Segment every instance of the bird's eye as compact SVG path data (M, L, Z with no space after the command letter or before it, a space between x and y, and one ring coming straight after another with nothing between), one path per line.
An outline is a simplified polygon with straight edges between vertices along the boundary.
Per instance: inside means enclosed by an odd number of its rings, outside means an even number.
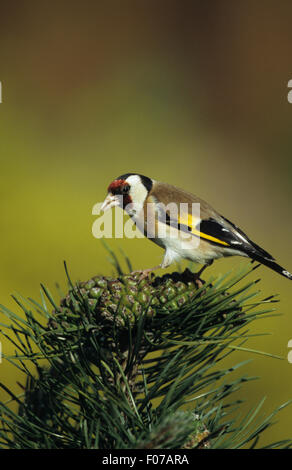
M126 194L129 193L130 188L131 187L127 184L123 186L122 189L122 194Z

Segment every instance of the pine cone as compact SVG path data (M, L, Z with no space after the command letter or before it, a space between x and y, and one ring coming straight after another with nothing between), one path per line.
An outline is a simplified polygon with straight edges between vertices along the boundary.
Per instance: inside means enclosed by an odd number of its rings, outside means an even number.
M154 316L158 308L170 311L175 311L193 297L198 288L194 274L187 269L181 274L175 273L161 277L140 279L140 273L131 273L115 278L100 276L96 276L85 282L78 282L74 288L70 290L67 296L62 299L58 311L54 310L54 317L48 325L53 328L57 328L60 323L62 327L79 323L82 316L86 315L94 320L95 325L102 327L113 323L117 328L125 328L129 322L132 326L138 317L145 312L148 319Z
M46 340L54 349L58 348L58 344L61 340L71 356L73 350L79 355L80 347L89 359L95 364L97 358L92 353L91 341L97 341L103 350L103 354L108 355L110 361L112 354L117 355L122 364L127 360L129 344L129 326L133 329L133 333L138 319L143 315L145 321L144 328L151 338L151 323L156 314L161 311L170 312L178 310L193 297L198 289L195 275L188 270L181 274L175 273L161 277L152 277L141 279L140 273L132 273L120 276L116 278L100 276L96 276L85 282L79 282L70 289L66 297L61 300L59 309L55 309L47 327L52 333L46 336ZM142 358L146 350L143 346L145 342L142 337L139 354ZM136 368L131 375L135 376ZM133 377L128 377L129 381Z

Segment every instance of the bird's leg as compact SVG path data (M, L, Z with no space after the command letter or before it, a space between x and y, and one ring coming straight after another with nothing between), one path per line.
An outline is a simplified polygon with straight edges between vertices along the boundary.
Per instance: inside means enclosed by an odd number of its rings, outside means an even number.
M207 263L204 265L203 266L196 274L198 277L199 279L200 277L206 268L212 264L213 263L213 259L211 262Z
M138 270L132 271L131 275L132 274L140 274L140 280L141 280L147 277L151 273L155 270L161 268L161 265L157 265L157 266L143 270Z
M172 263L173 259L172 252L168 250L166 250L163 260L161 264L149 269L143 270L134 271L133 273L141 273L141 277L140 280L144 279L146 277L155 270L161 268L166 268Z
M211 261L207 263L196 273L194 273L195 281L195 282L198 286L200 289L204 284L206 282L201 279L200 278L205 269L213 263L213 260L211 260Z

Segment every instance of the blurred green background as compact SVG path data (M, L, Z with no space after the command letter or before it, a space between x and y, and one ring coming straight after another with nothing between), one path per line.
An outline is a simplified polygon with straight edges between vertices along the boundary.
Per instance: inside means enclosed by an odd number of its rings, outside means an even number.
M96 218L91 212L95 203L103 200L110 181L120 174L135 171L184 188L206 199L228 218L241 227L256 242L272 253L285 268L292 270L291 238L292 234L291 201L292 153L292 105L287 102L288 80L292 78L291 58L292 42L292 3L288 1L246 1L126 0L41 2L29 1L1 4L0 44L2 95L0 109L1 185L0 302L12 309L16 308L9 294L16 292L39 299L39 283L43 283L55 293L55 281L66 287L63 260L67 261L72 278L85 280L98 273L111 274L111 267L101 243L92 236L91 225ZM254 360L239 372L261 377L238 392L238 397L246 400L246 409L257 404L263 396L268 396L263 409L267 413L292 397L292 365L287 362L288 340L292 338L291 283L263 266L254 276L261 275L263 296L279 292L281 303L276 306L282 316L256 322L250 333L273 332L273 336L265 336L249 341L248 346L284 356L284 361L238 352L229 357L230 365L249 358ZM108 241L112 248L126 250L136 270L160 263L162 250L145 239ZM277 424L264 434L261 444L291 437L291 406L279 415ZM1 381L19 391L16 381L24 378L4 359L0 367ZM234 258L216 262L208 273L221 273L247 261ZM13 352L13 348L3 339L3 352ZM0 400L8 398L1 391Z

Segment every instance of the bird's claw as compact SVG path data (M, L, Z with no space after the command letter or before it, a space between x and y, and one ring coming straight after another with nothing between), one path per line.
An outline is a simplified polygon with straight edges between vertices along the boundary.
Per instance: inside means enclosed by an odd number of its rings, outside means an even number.
M142 270L138 270L132 271L131 275L132 274L135 275L140 275L140 279L139 280L141 281L147 277L151 274L153 273L153 268L149 268L149 269Z

